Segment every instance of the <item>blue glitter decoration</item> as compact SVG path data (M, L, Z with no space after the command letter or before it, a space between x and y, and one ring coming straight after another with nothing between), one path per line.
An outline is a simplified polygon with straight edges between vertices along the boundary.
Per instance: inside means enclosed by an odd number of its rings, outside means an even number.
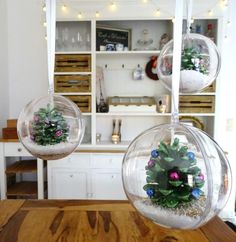
M200 196L201 192L199 188L193 188L192 193L192 194L197 200Z
M154 190L152 188L148 188L146 192L149 197L152 197L154 194Z
M194 160L195 158L195 154L192 152L187 152L187 156L190 160Z
M153 158L157 158L159 155L158 151L156 150L152 150L151 155Z

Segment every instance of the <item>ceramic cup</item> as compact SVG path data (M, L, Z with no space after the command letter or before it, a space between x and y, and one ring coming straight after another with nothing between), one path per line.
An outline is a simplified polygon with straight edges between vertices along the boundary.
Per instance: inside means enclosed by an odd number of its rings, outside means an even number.
M124 45L120 43L117 43L116 46L116 51L123 51L124 49Z
M106 51L106 46L100 45L100 51Z
M133 70L133 79L136 80L140 80L144 79L145 74L143 68L139 67L137 67L137 68Z
M106 51L114 51L115 49L115 45L110 43L111 44L107 44L106 47Z
M170 95L163 95L161 96L156 99L157 105L157 111L161 113L168 113L172 110L170 110L171 104L170 106L171 102Z

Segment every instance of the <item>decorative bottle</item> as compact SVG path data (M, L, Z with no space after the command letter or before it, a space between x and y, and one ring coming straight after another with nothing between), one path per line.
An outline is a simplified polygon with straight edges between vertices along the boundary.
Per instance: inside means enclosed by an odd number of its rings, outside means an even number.
M213 29L213 24L208 24L207 26L207 30L205 35L209 38L214 42L215 42L215 37Z

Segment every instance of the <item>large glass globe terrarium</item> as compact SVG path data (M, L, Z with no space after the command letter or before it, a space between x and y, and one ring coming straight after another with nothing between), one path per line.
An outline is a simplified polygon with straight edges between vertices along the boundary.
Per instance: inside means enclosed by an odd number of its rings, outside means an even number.
M198 92L202 90L211 84L215 79L218 74L220 67L220 57L216 46L212 40L200 34L195 34L189 33L184 35L183 34L182 43L181 68L180 75L179 91L182 93L193 93ZM157 71L159 78L167 89L171 90L172 86L172 72L173 50L173 39L165 45L160 54L158 60L158 64Z
M50 94L50 95L36 99L27 104L21 112L19 116L17 126L18 136L24 146L32 155L45 160L51 160L63 158L73 152L81 142L84 134L84 124L81 113L77 106L70 100L62 96Z
M188 229L193 229L202 225L208 221L222 209L226 202L229 196L231 188L231 176L229 164L223 152L216 142L210 138L207 134L200 130L191 126L177 123L159 125L144 132L135 139L130 145L124 158L122 169L124 189L129 199L136 209L143 215L158 224L169 228Z

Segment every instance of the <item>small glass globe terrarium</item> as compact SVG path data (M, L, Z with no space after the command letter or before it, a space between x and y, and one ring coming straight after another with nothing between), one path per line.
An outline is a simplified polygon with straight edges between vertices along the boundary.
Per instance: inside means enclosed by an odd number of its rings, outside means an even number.
M229 196L231 188L231 174L229 164L223 152L217 144L204 132L194 127L177 123L175 124L165 124L157 126L144 132L131 143L124 158L122 169L124 189L130 201L141 214L158 224L169 228L188 229L193 229L199 227L207 222L223 208Z
M18 119L17 129L20 140L26 149L34 156L46 160L51 160L63 158L73 152L81 142L84 132L84 126L81 113L77 106L67 98L57 95L50 95L31 101L21 112Z
M202 35L193 33L183 35L182 42L181 68L180 75L179 91L182 93L191 93L198 92L202 90L211 84L215 79L218 74L220 67L220 57L216 46L212 40ZM163 83L166 88L170 90L172 89L172 71L173 49L173 40L172 40L166 44L159 55L158 64L157 70L159 78Z

